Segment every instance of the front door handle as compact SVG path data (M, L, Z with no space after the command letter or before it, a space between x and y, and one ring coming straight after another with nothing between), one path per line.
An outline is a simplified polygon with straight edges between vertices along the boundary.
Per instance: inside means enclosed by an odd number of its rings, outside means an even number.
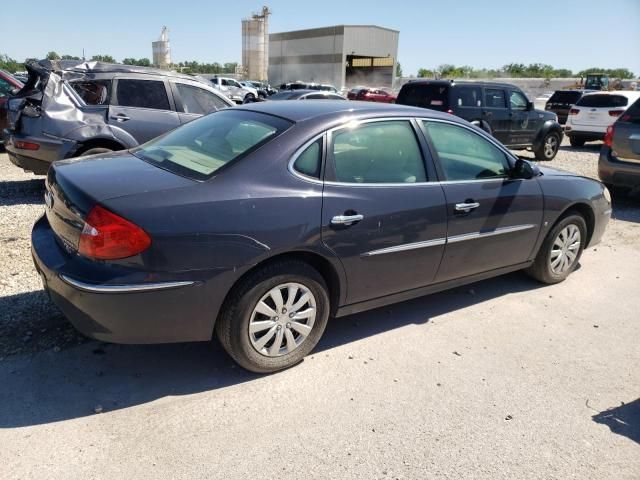
M331 225L351 225L362 220L363 220L364 216L360 214L355 214L351 215L340 215L334 216L331 220Z
M123 114L118 114L114 116L111 116L111 119L115 120L119 122L123 122L128 120L131 118Z
M473 210L477 209L480 205L480 203L476 202L464 202L462 203L457 203L455 206L455 211L457 212L468 213Z

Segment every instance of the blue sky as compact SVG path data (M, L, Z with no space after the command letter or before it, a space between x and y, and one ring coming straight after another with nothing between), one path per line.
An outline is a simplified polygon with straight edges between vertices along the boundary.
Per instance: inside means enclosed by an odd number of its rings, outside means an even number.
M270 21L270 32L275 32L340 24L374 24L400 30L399 58L405 74L415 74L420 67L431 68L444 63L496 68L508 63L544 63L577 71L591 66L628 68L640 76L640 0L531 0L525 1L511 0L412 0L380 2L353 0L324 0L315 2L272 0L267 3L273 12ZM263 2L242 0L222 2L207 1L109 0L105 2L31 0L28 15L18 13L24 6L0 13L0 52L21 60L30 56L43 57L49 50L81 56L83 46L88 57L100 53L113 55L118 60L128 57L151 57L151 42L159 36L162 24L169 26L173 61L194 60L202 62L239 62L241 58L241 18L261 8Z

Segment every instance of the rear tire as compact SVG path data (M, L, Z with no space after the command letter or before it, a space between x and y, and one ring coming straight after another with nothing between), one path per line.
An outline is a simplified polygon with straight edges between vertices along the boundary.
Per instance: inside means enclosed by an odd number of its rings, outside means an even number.
M572 137L570 137L570 145L573 147L583 147L585 144L585 140Z
M587 233L587 228L585 220L580 214L570 213L556 224L547 235L533 263L525 272L542 283L553 284L564 281L570 273L574 271L578 264L586 243Z
M255 373L269 373L288 368L300 362L316 346L324 331L329 318L330 304L327 287L322 276L308 264L297 260L283 260L265 267L252 273L233 289L223 308L216 324L216 333L220 342L229 355L242 367Z
M554 159L556 155L559 148L560 142L560 137L558 133L554 132L548 132L543 139L539 147L534 150L534 154L536 159L549 161Z

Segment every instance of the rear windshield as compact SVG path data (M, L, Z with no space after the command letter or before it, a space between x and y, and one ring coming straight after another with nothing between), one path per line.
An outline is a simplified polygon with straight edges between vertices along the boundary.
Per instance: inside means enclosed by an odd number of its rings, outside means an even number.
M583 96L576 104L576 106L599 108L626 107L628 103L627 97L620 95L594 94Z
M197 180L207 180L218 170L230 162L245 156L271 140L290 127L292 123L280 118L255 112L226 110L214 113L191 122L149 142L131 151L138 158L183 176Z
M422 84L412 84L410 83L403 86L397 98L397 103L407 105L442 111L446 111L449 107L448 96L449 86Z
M582 95L582 92L566 91L557 91L552 94L548 101L550 103L571 104L569 105L575 104L579 100Z

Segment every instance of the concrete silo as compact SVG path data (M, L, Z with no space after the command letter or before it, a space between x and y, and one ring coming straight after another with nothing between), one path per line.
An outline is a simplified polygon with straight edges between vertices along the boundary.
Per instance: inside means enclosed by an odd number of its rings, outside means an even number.
M242 19L242 62L245 74L248 79L255 80L266 81L268 77L269 39L268 36L268 17L271 13L268 7L264 6L261 12L252 14L251 18Z
M163 25L160 37L158 41L152 42L153 64L161 68L167 68L171 65L170 42L169 43L168 28Z

